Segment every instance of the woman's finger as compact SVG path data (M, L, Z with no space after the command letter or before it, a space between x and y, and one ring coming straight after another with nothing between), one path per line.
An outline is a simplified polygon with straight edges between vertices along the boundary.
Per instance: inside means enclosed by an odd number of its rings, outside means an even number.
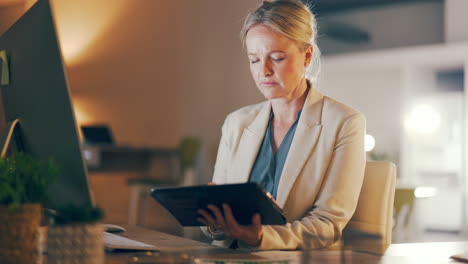
M202 224L206 226L210 226L210 223L203 218L202 217L198 217L197 220L197 221L202 223Z
M218 225L218 224L213 216L205 210L201 209L197 210L198 214L202 216L202 218L206 220L209 226L210 225L214 227L217 227Z
M207 207L215 216L217 224L221 225L224 228L226 225L225 219L220 210L217 206L211 204L207 206Z
M255 213L252 218L252 223L254 227L255 225L255 228L261 228L262 224L261 221L261 217L259 213Z
M234 217L231 209L229 205L227 204L223 204L223 209L226 221L226 222L231 230L237 233L240 227L240 226Z

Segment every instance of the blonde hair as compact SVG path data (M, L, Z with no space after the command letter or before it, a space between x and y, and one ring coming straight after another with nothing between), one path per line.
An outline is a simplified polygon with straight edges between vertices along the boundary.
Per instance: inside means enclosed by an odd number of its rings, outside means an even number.
M306 70L306 77L315 83L317 80L320 70L320 51L316 43L317 31L317 26L315 17L311 12L307 6L296 0L277 0L275 1L263 1L260 6L253 11L249 13L245 20L241 32L241 36L244 46L247 33L254 26L260 24L265 25L278 32L295 42L301 50L305 50L312 45L313 53L311 61Z

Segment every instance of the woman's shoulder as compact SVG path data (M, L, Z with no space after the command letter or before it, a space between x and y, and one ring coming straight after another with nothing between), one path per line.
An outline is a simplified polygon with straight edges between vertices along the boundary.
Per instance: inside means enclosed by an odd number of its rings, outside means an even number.
M228 120L232 122L241 122L243 121L252 119L256 117L260 112L268 103L268 101L266 101L259 103L245 106L236 110L235 111L230 113L226 118L226 120Z
M269 103L268 101L264 101L259 103L246 106L243 107L234 111L227 115L225 122L231 124L229 125L238 126L248 126L258 115L268 104Z
M324 96L323 99L323 111L325 115L332 116L335 118L339 116L339 117L346 118L352 116L360 116L364 117L362 113L358 110L340 101L328 96Z
M322 110L321 117L321 122L324 126L324 128L334 130L342 128L344 124L349 124L356 125L360 127L365 127L366 119L364 115L360 111L349 105L340 101L335 99L328 96L323 96Z

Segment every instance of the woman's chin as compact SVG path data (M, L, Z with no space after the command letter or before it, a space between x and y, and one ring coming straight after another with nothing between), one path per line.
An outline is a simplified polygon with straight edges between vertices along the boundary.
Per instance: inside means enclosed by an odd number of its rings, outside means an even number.
M280 98L280 96L267 94L263 94L265 98L265 99L270 100Z
M270 90L266 90L268 91L261 91L261 92L263 95L267 100L280 98L283 97L280 93Z

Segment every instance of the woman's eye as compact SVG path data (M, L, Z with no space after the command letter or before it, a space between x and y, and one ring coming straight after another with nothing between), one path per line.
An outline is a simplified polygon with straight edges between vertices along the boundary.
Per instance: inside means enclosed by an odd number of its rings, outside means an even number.
M281 58L273 58L274 61L279 62L284 60L286 58L283 57Z
M253 64L259 62L259 60L257 59L255 60L251 60L252 65Z

